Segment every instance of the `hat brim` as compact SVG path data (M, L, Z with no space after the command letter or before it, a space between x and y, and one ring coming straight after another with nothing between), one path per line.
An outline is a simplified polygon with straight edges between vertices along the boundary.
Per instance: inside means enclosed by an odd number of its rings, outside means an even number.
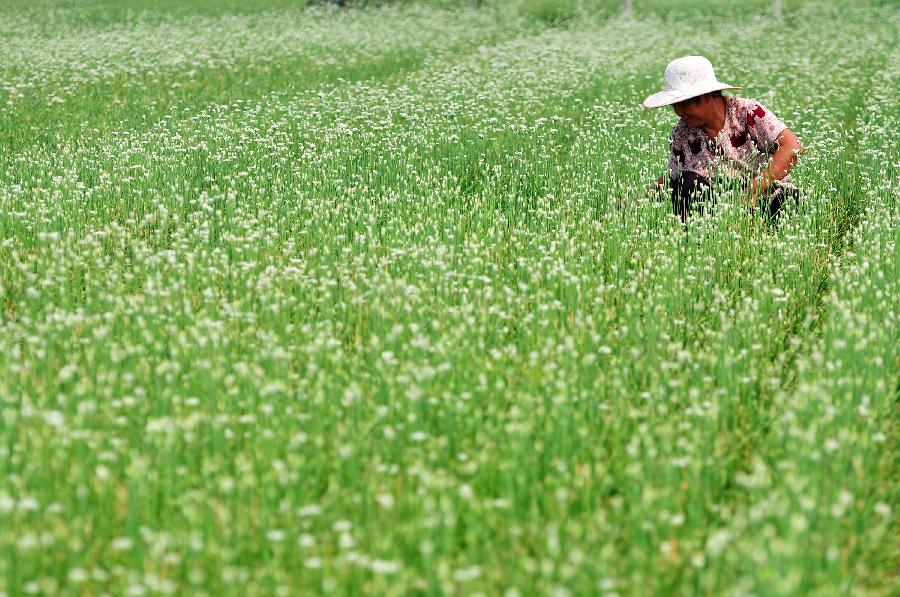
M647 108L656 108L676 103L714 91L725 90L739 90L743 88L721 83L717 83L703 87L696 88L689 91L670 89L655 93L649 96L643 101L642 105Z

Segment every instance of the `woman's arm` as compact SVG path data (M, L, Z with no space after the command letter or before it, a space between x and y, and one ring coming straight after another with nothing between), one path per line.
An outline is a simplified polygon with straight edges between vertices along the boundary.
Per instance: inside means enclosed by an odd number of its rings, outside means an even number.
M778 147L766 166L752 182L750 193L750 207L755 209L757 196L768 191L774 182L785 177L797 162L799 156L805 149L791 129L785 128L779 135L777 139Z

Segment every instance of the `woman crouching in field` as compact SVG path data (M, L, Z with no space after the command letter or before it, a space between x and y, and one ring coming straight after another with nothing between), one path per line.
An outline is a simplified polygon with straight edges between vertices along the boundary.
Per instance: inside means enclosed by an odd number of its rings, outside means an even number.
M804 149L795 134L768 109L757 101L721 95L724 89L742 89L717 81L711 62L702 56L687 56L671 61L664 70L665 89L646 98L642 104L649 108L672 105L680 120L673 128L670 138L669 176L660 176L656 183L656 192L662 192L667 185L670 190L674 214L679 214L683 222L690 211L702 203L701 198L708 195L712 184L721 179L739 182L741 189L741 200L755 209L758 203L763 203L770 218L776 217L787 198L798 199L799 191L788 174Z

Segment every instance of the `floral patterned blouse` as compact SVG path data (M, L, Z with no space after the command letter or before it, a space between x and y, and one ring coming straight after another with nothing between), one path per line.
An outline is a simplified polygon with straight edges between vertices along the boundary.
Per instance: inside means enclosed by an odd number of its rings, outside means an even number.
M673 127L670 139L669 174L676 179L684 171L691 171L710 179L717 175L748 180L756 176L765 165L777 147L776 138L787 126L758 101L736 97L724 96L726 111L724 126L714 139L710 139L702 129L690 127L682 119ZM775 187L781 185L794 188L793 182L789 174L776 183ZM773 193L780 189L773 188Z

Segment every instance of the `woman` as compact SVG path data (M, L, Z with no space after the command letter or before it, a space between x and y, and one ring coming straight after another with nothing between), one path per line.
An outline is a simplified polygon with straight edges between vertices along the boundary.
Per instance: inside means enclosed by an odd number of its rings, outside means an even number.
M717 81L711 62L702 56L687 56L671 61L664 70L665 89L644 99L643 106L650 108L672 105L680 120L673 128L670 138L669 172L668 179L674 213L680 215L683 222L698 198L698 192L711 190L711 183L720 178L738 182L742 189L741 199L755 209L758 203L765 202L770 217L776 217L785 199L790 196L796 201L800 191L793 185L789 172L804 149L794 133L766 107L756 101L722 95L722 89L742 89ZM662 175L656 182L656 192L664 191L667 176Z

